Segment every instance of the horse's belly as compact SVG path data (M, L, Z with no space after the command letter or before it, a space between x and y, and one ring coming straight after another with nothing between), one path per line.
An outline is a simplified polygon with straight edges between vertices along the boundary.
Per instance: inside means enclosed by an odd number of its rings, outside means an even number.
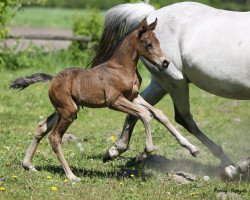
M194 31L187 34L185 41L183 41L182 51L183 61L183 69L185 74L190 81L199 87L209 92L223 97L237 99L250 99L250 23L244 24L239 23L229 27L230 22L217 19L217 23L215 20L209 20Z
M187 71L186 75L189 81L204 90L211 93L222 97L234 99L250 99L250 77L247 79L244 75L240 74L233 74L236 76L230 76L222 71L218 70L212 72L208 70L207 71L198 67L193 66ZM205 69L205 67L209 68L209 66L204 66Z

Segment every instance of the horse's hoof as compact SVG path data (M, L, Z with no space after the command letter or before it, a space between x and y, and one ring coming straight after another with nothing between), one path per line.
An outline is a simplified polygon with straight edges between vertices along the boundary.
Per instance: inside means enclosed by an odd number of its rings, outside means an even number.
M236 175L237 175L237 171L235 167L232 165L230 165L221 170L221 175L220 173L222 180L226 181L225 180L229 181L235 179Z
M117 157L119 156L119 152L115 146L113 146L107 151L106 152L103 156L103 161L104 163L108 161L112 160Z
M249 159L239 161L237 165L237 170L238 172L243 173L249 170L250 168L250 158L247 158Z
M111 160L111 158L108 151L103 155L103 163L107 162Z

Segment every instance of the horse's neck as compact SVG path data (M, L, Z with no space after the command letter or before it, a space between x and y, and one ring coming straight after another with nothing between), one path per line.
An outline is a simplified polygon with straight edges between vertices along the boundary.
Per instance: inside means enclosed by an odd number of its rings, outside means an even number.
M114 61L114 62L120 66L122 65L127 71L131 73L135 73L136 69L136 66L139 59L139 56L134 44L136 43L132 41L131 42L130 37L128 37L124 39L115 51L113 55L110 60Z

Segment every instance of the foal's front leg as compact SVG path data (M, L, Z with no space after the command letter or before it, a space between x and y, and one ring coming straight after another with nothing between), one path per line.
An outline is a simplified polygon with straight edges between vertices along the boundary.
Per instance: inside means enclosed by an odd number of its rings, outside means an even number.
M111 160L117 157L123 153L124 152L128 150L129 144L130 139L135 125L138 120L138 117L134 116L135 115L128 114L125 121L122 132L118 140L115 145L115 146L110 147L104 155L103 157L103 161L105 162L109 160ZM144 99L152 105L154 105L160 101L166 94L166 92L161 86L155 79L152 79L148 87L141 94ZM114 152L110 155L109 152Z
M146 140L145 149L143 153L136 159L141 161L141 160L145 159L148 155L150 153L154 150L154 147L152 139L151 130L151 123L152 117L149 111L131 102L121 95L110 107L112 109L124 112L132 115L140 119L143 123L145 128L146 136ZM122 153L115 147L111 147L106 153L104 156L103 160L104 162L108 160L116 157L120 155Z

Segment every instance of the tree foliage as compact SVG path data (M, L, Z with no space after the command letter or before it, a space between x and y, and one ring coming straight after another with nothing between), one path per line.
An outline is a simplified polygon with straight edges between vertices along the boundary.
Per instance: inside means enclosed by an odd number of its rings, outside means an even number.
M6 26L11 19L12 19L19 8L24 4L28 5L29 3L30 5L30 1L26 0L1 0L0 3L0 41L3 39L5 39L8 33L8 29ZM36 0L31 2L33 3L31 4L38 4L45 3L45 0Z
M116 5L124 3L133 2L138 2L138 0L70 0L72 1L66 0L47 0L46 6L51 7L57 7L78 8L95 8L103 10L106 10ZM230 10L249 10L250 8L249 9L250 0L192 0L194 1L206 4L214 7L227 9ZM156 7L157 8L172 4L177 2L181 2L186 0L150 0L150 3ZM145 0L140 0L143 1ZM248 2L248 7L247 5Z

